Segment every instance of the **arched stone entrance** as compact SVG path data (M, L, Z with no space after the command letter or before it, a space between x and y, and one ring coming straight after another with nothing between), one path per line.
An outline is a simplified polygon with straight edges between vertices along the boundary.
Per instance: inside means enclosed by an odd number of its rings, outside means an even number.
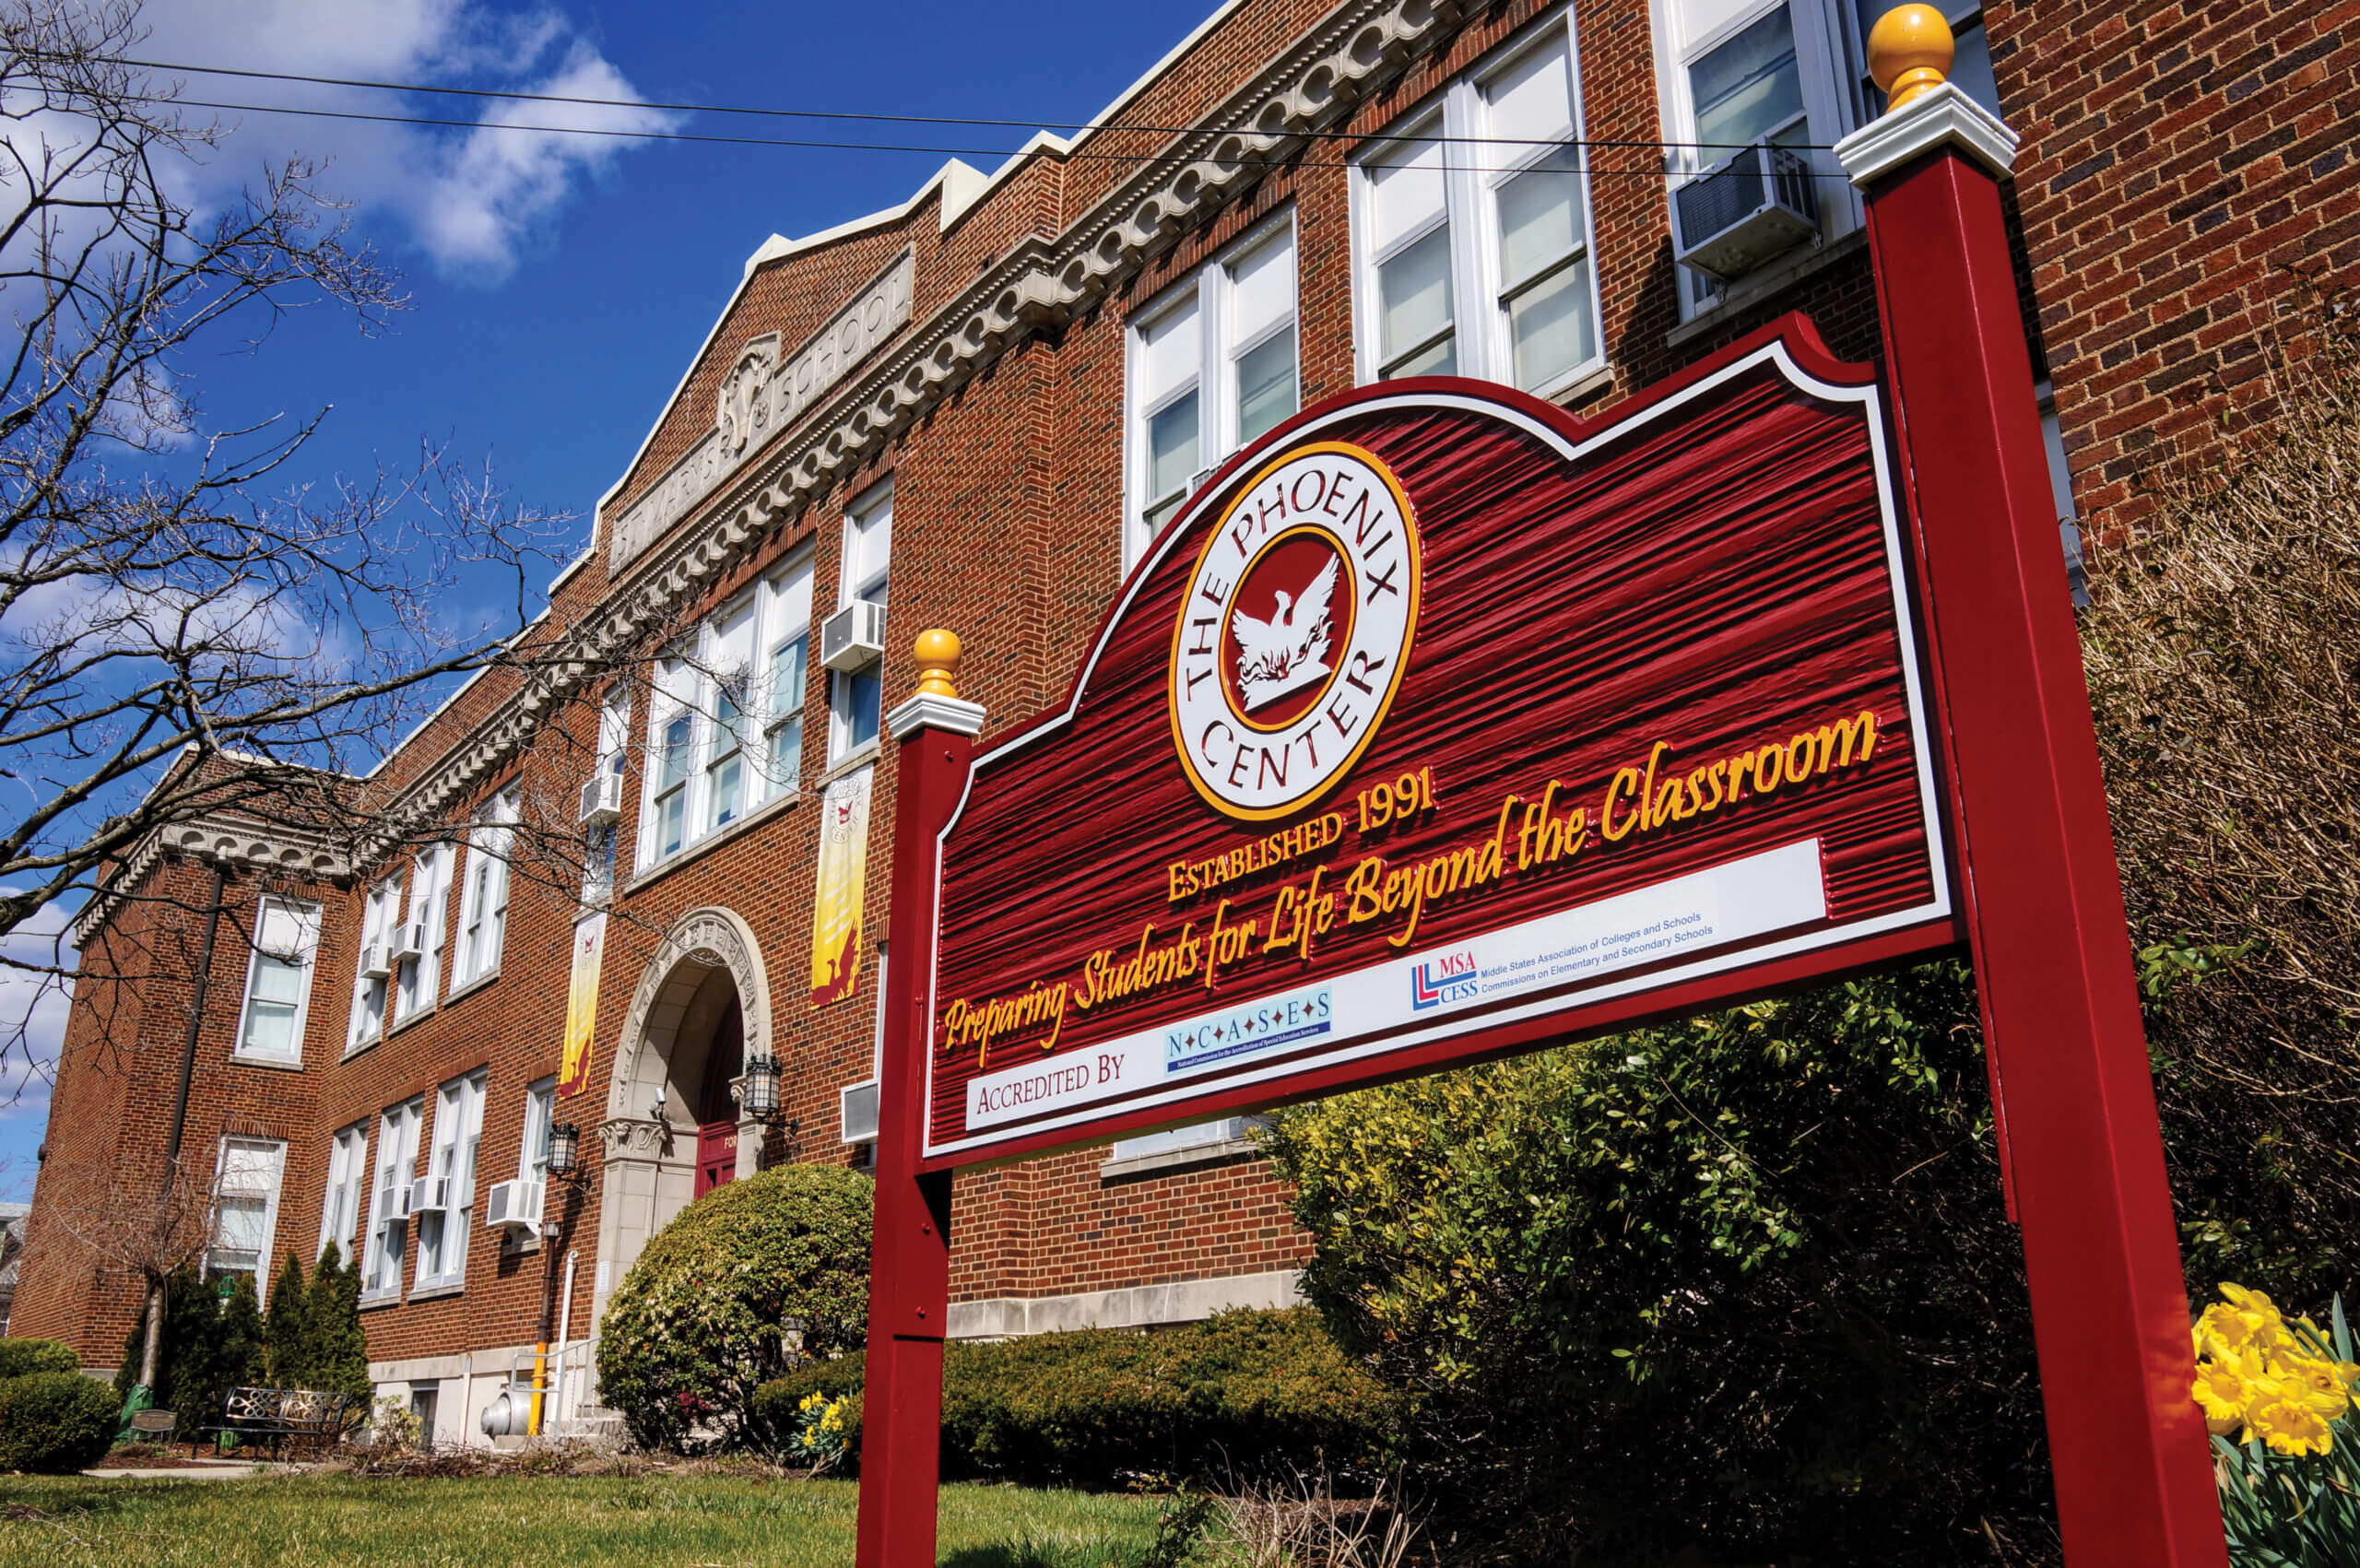
M748 925L731 910L708 906L681 916L643 970L626 1017L609 1085L606 1119L599 1129L605 1150L593 1321L603 1315L605 1302L649 1238L697 1194L758 1168L761 1126L740 1115L733 1089L747 1057L770 1052L769 986L758 942Z

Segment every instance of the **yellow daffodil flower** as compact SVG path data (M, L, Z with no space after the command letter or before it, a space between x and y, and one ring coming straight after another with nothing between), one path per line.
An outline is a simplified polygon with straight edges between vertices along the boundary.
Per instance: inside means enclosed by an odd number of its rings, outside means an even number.
M2193 1394L2204 1415L2209 1432L2224 1436L2243 1424L2249 1389L2238 1362L2208 1357L2198 1362Z
M2240 1441L2249 1442L2259 1436L2273 1453L2283 1455L2326 1455L2332 1444L2328 1419L2308 1401L2296 1396L2259 1402L2247 1415L2247 1429Z

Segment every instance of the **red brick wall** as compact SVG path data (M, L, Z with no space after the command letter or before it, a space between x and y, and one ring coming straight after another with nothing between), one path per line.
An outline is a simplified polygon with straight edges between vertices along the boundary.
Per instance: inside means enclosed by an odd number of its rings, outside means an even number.
M2078 507L2100 521L2135 519L2139 479L2159 462L2204 453L2219 433L2268 419L2273 389L2267 372L2269 347L2285 332L2301 353L2314 290L2348 290L2360 277L2360 164L2350 151L2360 78L2360 6L2026 4L2003 0L1988 12L1996 72L2011 124L2024 138L2016 183Z

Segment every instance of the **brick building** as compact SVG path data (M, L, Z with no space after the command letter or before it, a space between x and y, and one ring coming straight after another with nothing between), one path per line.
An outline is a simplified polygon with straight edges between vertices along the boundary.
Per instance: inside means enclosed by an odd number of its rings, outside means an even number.
M874 981L890 890L894 759L878 720L912 686L911 636L941 624L967 641L961 685L1002 732L1059 698L1143 541L1220 458L1306 402L1383 376L1455 370L1599 412L1786 311L1803 312L1839 355L1873 360L1880 334L1858 204L1828 147L1880 107L1860 64L1878 0L1232 0L1074 138L1041 135L990 175L952 161L902 206L808 238L763 242L640 450L601 503L589 548L553 583L544 631L605 653L663 629L668 651L624 677L488 674L463 690L353 791L449 832L362 862L231 814L150 846L84 919L85 945L123 951L128 980L84 981L65 1046L13 1328L69 1338L95 1368L120 1357L139 1287L42 1246L41 1209L105 1175L158 1171L174 1137L223 1174L215 1267L261 1273L334 1239L360 1258L374 1373L457 1438L537 1336L547 1280L560 1338L580 1346L645 1237L702 1188L785 1158L858 1161L875 1053ZM2012 192L2027 322L2065 516L2130 515L2139 473L2263 401L2265 350L2310 286L2336 289L2360 268L2360 181L2347 151L2360 7L1957 6L1958 81L2025 137ZM1174 1321L1288 1299L1305 1245L1239 1124L1223 1122L961 1177L955 1194L954 1336ZM555 1093L576 945L595 935L596 1022L583 1091ZM581 886L510 874L522 837L581 836ZM763 1056L783 1073L781 1119L742 1117L732 1086ZM584 1183L543 1182L549 1126L582 1130Z

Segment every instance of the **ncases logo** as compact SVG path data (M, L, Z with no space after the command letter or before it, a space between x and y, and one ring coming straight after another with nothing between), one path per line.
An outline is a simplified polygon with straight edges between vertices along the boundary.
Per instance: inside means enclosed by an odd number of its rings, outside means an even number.
M1478 992L1478 976L1475 958L1471 949L1420 962L1410 973L1412 1008L1423 1010L1446 1002L1471 999Z

